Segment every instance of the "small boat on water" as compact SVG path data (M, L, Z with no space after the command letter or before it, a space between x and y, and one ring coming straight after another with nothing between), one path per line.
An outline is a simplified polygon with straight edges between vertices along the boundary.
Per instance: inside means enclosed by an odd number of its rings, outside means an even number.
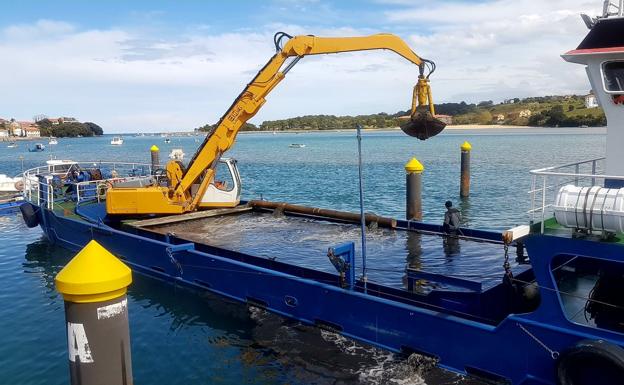
M185 155L185 154L183 151L183 149L177 148L176 149L172 149L172 150L169 155L169 158L173 160L182 161Z
M53 137L50 137L48 143L50 145L57 145L58 143L57 138Z
M5 174L0 174L0 193L13 192L17 192L23 189L22 177L10 177Z
M288 146L291 148L303 148L307 146L304 144L297 143L293 143Z
M19 195L5 197L0 195L0 215L7 215L19 211L19 207L24 201L23 196Z
M7 148L16 148L17 146L18 145L14 142L10 142L7 146Z
M164 141L165 143L169 143L172 141L168 138L165 138Z
M122 145L124 141L122 137L118 136L114 136L110 143L112 145Z
M45 150L45 145L41 143L36 143L34 147L28 149L30 153L31 152L41 152Z

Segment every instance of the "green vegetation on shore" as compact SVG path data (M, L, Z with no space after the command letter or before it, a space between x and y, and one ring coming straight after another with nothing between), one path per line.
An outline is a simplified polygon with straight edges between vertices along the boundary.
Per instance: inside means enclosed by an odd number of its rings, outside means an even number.
M78 122L72 122L53 124L49 119L44 119L36 123L40 130L40 134L43 138L44 136L65 137L75 137L79 136L88 137L104 134L102 128L97 124L90 122L86 122L82 123Z
M567 96L551 96L508 99L505 103L495 104L491 101L484 101L477 104L462 103L443 103L435 105L437 114L448 115L452 117L453 125L466 125L473 124L488 125L493 124L523 126L552 127L562 126L569 127L587 126L592 127L606 125L606 119L602 108L585 108L584 96L574 95ZM343 129L353 129L357 123L366 128L386 128L399 126L399 117L407 115L409 111L400 111L393 114L381 113L368 115L348 116L322 115L309 115L285 119L265 121L259 126L248 123L243 127L242 131L318 130ZM202 131L208 131L216 125L206 125L196 130Z

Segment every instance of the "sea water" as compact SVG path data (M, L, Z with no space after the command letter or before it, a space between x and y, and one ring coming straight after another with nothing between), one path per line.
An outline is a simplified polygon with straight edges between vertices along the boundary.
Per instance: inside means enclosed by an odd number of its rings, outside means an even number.
M136 275L129 291L129 308L134 379L136 383L155 384L209 383L214 384L426 384L477 383L437 369L421 374L421 367L387 352L358 343L335 334L309 327L205 293L168 285ZM443 217L445 200L451 200L461 209L467 226L498 230L528 222L530 169L603 156L605 148L605 129L502 129L498 130L448 131L425 142L404 136L400 131L366 131L363 138L365 210L381 215L403 217L405 200L405 163L416 156L425 167L423 178L423 208L425 221L439 223ZM72 257L72 253L48 243L38 228L28 229L18 214L0 218L0 384L68 384L67 357L63 302L54 289L54 277ZM311 133L247 133L239 135L235 147L226 155L237 158L243 184L243 199L260 198L351 211L358 211L357 147L354 131ZM126 134L123 146L110 146L111 137L63 139L39 153L29 153L26 148L33 142L19 142L18 148L8 148L0 143L0 173L17 174L21 169L40 165L51 157L81 161L105 160L149 162L149 147L156 143L164 161L172 148L182 148L190 160L202 137L173 137L167 145L160 136L134 137ZM459 200L459 147L465 139L472 144L472 182L470 199ZM474 258L465 264L492 263ZM304 148L289 148L290 143L306 144Z

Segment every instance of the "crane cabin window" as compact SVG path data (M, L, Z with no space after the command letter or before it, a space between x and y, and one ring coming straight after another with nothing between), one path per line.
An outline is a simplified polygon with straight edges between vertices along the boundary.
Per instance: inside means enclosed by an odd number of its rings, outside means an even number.
M624 61L609 61L602 64L602 68L604 88L607 93L618 94L624 94Z

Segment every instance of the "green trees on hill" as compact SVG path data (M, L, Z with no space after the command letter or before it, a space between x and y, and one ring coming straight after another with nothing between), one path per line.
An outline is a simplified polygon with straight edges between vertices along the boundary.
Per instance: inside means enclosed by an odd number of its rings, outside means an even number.
M581 126L601 126L606 125L606 119L601 108L585 108L583 96L573 95L567 96L548 96L508 99L503 103L495 104L490 100L482 101L477 104L463 102L457 103L441 103L435 105L436 113L443 115L450 115L454 125L480 124L485 125L492 124L528 126L566 126L570 127ZM398 127L400 123L399 117L408 115L410 111L399 111L393 114L380 113L368 115L346 116L324 115L309 115L285 119L264 121L259 127L248 123L243 126L242 131L318 130L343 129L353 129L358 124L366 128L383 128ZM216 126L208 124L196 130L207 131Z
M73 122L54 124L49 119L44 119L36 123L39 127L42 136L67 137L73 137L82 136L86 137L103 134L103 129L98 125L91 122L86 122L82 123L78 122Z
M567 127L590 126L588 127L599 126L605 126L607 122L604 114L600 115L582 114L570 116L566 115L562 105L555 105L549 109L533 115L529 118L528 123L531 126L540 126L555 127L560 126ZM575 109L567 109L571 112Z

